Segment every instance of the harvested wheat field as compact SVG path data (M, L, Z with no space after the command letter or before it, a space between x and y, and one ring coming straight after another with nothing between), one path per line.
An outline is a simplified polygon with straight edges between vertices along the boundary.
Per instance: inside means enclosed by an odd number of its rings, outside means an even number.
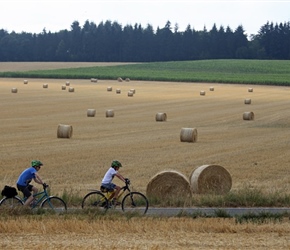
M26 63L20 62L0 62L0 72L7 72L20 71L41 70L59 69L66 68L77 68L86 67L105 66L109 66L129 64L131 63L124 63L104 62L81 62L77 63L73 62L24 62Z
M288 175L290 132L290 113L289 109L290 89L283 87L255 86L255 92L247 93L248 86L215 84L215 91L201 97L198 91L211 85L191 83L143 82L139 81L123 82L101 80L97 83L92 83L88 80L65 80L28 79L28 84L24 84L22 79L0 79L1 122L0 126L1 140L1 174L0 185L14 184L20 172L29 165L32 159L39 159L45 164L40 173L55 192L62 193L64 189L85 192L90 188L97 188L105 172L114 158L119 160L123 163L122 173L131 179L133 185L141 192L145 192L147 183L158 172L166 170L176 170L189 177L192 171L197 167L208 164L216 164L224 167L232 176L232 190L247 186L260 188L267 192L278 190L290 194L290 185ZM181 142L179 137L182 127L197 128L198 138L195 143ZM57 138L57 131L60 124L72 126L71 138ZM159 112L167 112L167 122L156 122L155 115ZM256 115L254 120L242 120L245 111L251 111ZM107 91L107 86L123 89L122 95ZM68 81L75 91L71 92L60 87ZM137 90L133 97L128 97L125 92L133 87ZM95 117L87 117L87 109L96 109ZM252 105L245 105L243 100L251 95ZM114 117L106 117L106 110L114 110ZM13 87L18 89L17 93L10 92ZM48 84L48 88L43 88L44 83Z
M214 84L214 90L201 97L200 91L211 88L213 84L133 81L124 82L100 80L96 83L86 80L77 80L27 79L28 83L24 85L23 79L1 79L0 81L0 139L1 168L0 186L14 185L20 172L29 165L32 159L38 159L45 163L40 173L55 195L62 195L64 191L82 196L90 189L98 189L101 180L112 160L117 159L124 165L120 172L130 179L134 189L145 193L147 184L154 175L162 171L177 171L189 177L194 169L203 165L221 165L230 172L232 179L232 190L237 190L245 187L261 189L267 193L279 191L290 195L289 165L290 127L290 87L254 86L254 92L248 92L248 85ZM2 217L0 225L0 249L34 249L38 248L55 249L102 249L106 247L115 249L289 249L289 222L269 223L261 225L237 224L229 219L149 218L120 219L113 222L106 220L90 218L85 219L47 218L36 215L36 219ZM180 141L180 132L182 128L195 128L198 132L198 139L193 143ZM68 138L57 138L59 124L72 126ZM160 111L168 114L165 122L156 122L155 117ZM243 112L254 112L254 120L243 120ZM73 93L61 88L67 83L75 89ZM88 109L96 109L96 114L91 117L86 116ZM114 117L106 117L106 110L114 110ZM128 97L127 93L131 89L137 90L133 97ZM243 104L246 98L251 98L251 105ZM122 89L121 94L116 94L115 89ZM108 86L112 87L114 91L107 91ZM12 88L17 88L17 92L12 92ZM47 84L47 88L43 88L43 84Z
M235 224L234 220L226 219L210 219L168 218L132 218L129 220L124 218L114 220L108 219L97 219L91 218L83 219L47 218L39 216L38 220L22 219L16 218L7 222L1 221L0 228L1 232L0 249L93 249L152 249L156 250L175 249L225 249L229 250L238 249L256 249L260 250L269 249L289 249L289 237L290 227L289 222L259 224Z

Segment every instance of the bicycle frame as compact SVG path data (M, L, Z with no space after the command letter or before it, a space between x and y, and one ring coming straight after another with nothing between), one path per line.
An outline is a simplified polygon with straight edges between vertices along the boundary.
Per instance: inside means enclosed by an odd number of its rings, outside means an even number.
M33 203L33 205L31 207L32 209L36 207L42 203L45 199L49 197L49 195L45 187L44 190L33 195L34 198L41 196L41 197L37 199L35 203ZM22 200L24 204L27 199L27 197L24 197Z
M82 201L82 208L89 208L93 209L94 208L97 210L102 209L106 209L102 211L105 211L110 208L115 208L120 204L122 211L127 212L142 214L146 213L149 205L148 200L145 195L139 192L135 191L131 191L130 186L130 180L126 179L125 186L121 187L119 192L116 198L116 203L113 199L115 195L115 190L111 191L102 186L101 186L100 190L93 190L85 195Z
M56 212L62 212L67 210L67 206L64 200L59 197L50 195L47 189L48 186L43 186L43 191L38 192L35 194L33 194L33 198L38 197L38 199L32 200L32 201L29 205L30 208L33 209L37 207L44 209L44 210L51 209ZM4 198L0 200L0 204L2 207L3 203L7 208L22 205L26 202L27 202L28 197L15 196L13 197L4 197Z
M120 199L125 193L127 190L130 194L131 191L127 182L126 185L122 187L121 188L119 193L117 197L117 200L120 201L122 200ZM107 201L111 201L113 199L113 195L112 198L109 199L109 197L113 194L111 193L115 193L115 191L111 192L107 191L108 192L102 192L105 193L105 197L109 200Z

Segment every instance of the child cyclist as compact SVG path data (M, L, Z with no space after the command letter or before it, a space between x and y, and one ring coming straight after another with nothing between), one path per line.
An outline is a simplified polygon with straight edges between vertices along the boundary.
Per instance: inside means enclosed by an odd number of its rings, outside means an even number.
M18 190L22 192L27 199L24 204L25 206L30 205L30 204L34 199L34 198L31 192L35 195L38 191L38 189L29 183L33 180L32 179L37 183L42 185L45 187L47 186L42 180L38 173L38 172L43 165L42 162L41 162L37 160L33 160L31 163L31 167L28 168L23 171L20 175L17 181L17 186Z
M122 165L119 161L115 160L111 163L111 166L105 174L103 178L101 183L101 187L105 188L109 191L111 192L114 191L110 197L109 198L110 200L113 196L113 204L116 205L117 205L117 197L122 187L118 186L112 182L114 177L116 176L117 177L121 180L126 183L126 179L119 173L118 172L119 168L123 166Z

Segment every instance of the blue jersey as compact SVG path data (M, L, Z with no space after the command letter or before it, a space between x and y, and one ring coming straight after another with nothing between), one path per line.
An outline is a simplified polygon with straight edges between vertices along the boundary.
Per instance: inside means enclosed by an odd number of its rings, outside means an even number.
M31 167L29 168L28 168L21 173L17 181L17 184L23 186L27 186L31 181L31 180L35 178L35 174L37 171L35 168Z

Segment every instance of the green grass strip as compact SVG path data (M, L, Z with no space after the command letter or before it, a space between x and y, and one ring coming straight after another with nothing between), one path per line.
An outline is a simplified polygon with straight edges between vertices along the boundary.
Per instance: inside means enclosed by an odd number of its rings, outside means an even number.
M74 68L51 70L43 70L19 72L0 72L0 77L33 78L80 79L88 79L92 78L113 80L119 77L126 78L133 80L156 81L192 82L232 83L243 84L277 85L284 86L290 86L290 61L282 60L203 60L199 61L190 61L162 62L146 63L112 66L102 66L83 68Z

